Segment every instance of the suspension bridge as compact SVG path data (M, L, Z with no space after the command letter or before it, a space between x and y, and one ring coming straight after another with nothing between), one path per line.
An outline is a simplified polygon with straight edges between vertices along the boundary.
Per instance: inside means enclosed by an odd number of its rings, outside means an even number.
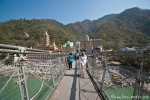
M8 58L1 60L0 65L0 100L150 100L150 73L142 71L144 59L150 57L150 51L146 50L141 50L130 52L98 52L100 53L94 52L92 55L88 56L88 62L86 67L86 71L85 78L80 78L78 72L77 64L79 60L73 61L73 70L67 70L67 64L66 59L67 53L53 53L49 51L45 50L41 50L23 47L10 45L0 44L0 51L1 55L5 55L8 53L13 54L12 59ZM109 65L108 62L109 57L136 57L140 58L140 70L132 68L127 66L115 65ZM98 57L103 57L102 63L98 63ZM28 58L23 59L24 55ZM16 57L16 61L14 58Z

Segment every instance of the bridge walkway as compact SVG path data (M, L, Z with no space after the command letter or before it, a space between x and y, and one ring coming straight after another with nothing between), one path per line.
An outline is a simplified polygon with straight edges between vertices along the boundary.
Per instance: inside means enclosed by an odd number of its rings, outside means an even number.
M88 75L85 70L85 76L84 78L80 78L78 73L78 69L76 65L77 65L77 61L75 61L73 62L73 66L72 70L67 70L64 76L60 82L57 88L53 94L50 100L100 100L100 99L90 79Z

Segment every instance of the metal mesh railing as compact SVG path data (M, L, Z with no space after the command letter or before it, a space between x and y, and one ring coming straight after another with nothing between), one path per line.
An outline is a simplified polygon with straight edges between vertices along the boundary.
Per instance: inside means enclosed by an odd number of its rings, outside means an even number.
M20 100L21 98L19 85L16 84L17 79L18 69L15 68L10 66L4 67L4 64L3 67L1 65L0 76L0 100Z
M104 99L109 100L150 100L150 74L147 72L141 72L141 70L134 69L130 67L124 66L115 66L107 65L107 59L104 61L100 61L100 60L93 57L88 57L88 70L94 81L94 82L98 88L102 95Z
M24 61L18 60L17 62L9 64L5 64L3 60L1 63L0 68L0 100L48 100L58 85L65 72L67 68L66 65L66 61L65 56L61 57L57 56L56 58L50 59L50 57L42 57L36 56L36 53L31 55L35 55L34 58L35 59L28 59Z

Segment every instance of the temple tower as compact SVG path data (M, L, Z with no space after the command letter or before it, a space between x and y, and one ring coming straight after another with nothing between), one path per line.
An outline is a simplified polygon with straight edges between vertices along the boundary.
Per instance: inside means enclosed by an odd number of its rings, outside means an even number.
M42 46L44 47L48 47L50 45L49 36L47 32L48 31L46 31L43 37L43 41Z
M90 36L86 35L86 42L89 41L89 37Z

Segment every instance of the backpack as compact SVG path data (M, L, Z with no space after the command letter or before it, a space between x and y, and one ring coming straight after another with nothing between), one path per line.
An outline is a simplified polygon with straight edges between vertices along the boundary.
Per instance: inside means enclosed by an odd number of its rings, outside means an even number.
M70 62L70 58L67 58L67 62Z

